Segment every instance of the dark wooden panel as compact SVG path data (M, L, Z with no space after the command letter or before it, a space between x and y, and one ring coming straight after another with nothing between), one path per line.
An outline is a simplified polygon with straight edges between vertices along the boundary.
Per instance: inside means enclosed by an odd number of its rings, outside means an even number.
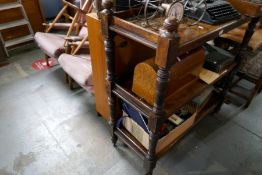
M8 22L15 20L23 19L23 16L21 10L18 8L14 9L7 10L1 11L0 12L0 24Z
M42 14L42 10L40 4L38 0L22 0L22 3L24 7L30 22L34 32L41 31L45 30L44 29L43 25L41 24L45 21L43 16Z
M0 0L0 3L7 3L16 2L16 0Z
M12 28L6 29L1 31L2 36L4 40L5 41L13 39L19 37L24 36L30 34L28 27L25 24L24 26L20 26Z

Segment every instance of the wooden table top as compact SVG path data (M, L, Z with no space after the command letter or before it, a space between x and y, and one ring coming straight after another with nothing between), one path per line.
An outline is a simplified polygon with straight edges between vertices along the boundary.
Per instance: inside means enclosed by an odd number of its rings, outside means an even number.
M206 42L215 38L249 21L250 17L242 16L241 18L217 25L213 25L200 22L192 26L193 20L185 17L181 22L178 29L178 33L180 37L179 53L183 53L189 50L194 49L202 45ZM110 29L119 34L129 38L146 45L151 48L156 49L157 48L157 44L159 37L159 29L161 29L165 18L161 17L155 18L149 21L150 26L145 26L143 21L132 18L121 19L121 18L114 16L113 22Z

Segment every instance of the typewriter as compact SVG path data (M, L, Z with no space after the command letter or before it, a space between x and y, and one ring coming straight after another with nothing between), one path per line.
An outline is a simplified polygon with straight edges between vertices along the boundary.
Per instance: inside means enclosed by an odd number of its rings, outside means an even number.
M240 13L229 3L225 1L221 0L207 0L206 3L199 3L200 0L195 0L190 2L192 3L188 5L190 7L186 8L185 9L185 16L211 24L217 24L236 19L240 18ZM190 8L191 5L192 8Z

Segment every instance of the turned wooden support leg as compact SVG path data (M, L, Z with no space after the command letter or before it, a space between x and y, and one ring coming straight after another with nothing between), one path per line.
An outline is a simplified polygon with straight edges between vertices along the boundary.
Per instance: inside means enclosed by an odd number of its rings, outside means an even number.
M116 110L116 96L112 94L108 97L108 101L110 109L110 113L111 117L109 123L112 129L112 136L111 140L113 144L114 147L116 147L116 145L118 138L115 133L116 129L117 125L116 127L117 118L116 113L117 115Z
M115 132L117 128L116 127L117 117L116 96L113 92L114 87L115 83L115 69L114 65L115 61L114 46L114 34L109 28L110 25L112 21L113 15L112 7L114 3L110 0L105 0L107 1L103 1L103 7L105 8L102 12L102 20L102 32L104 37L105 51L106 55L107 71L107 75L106 80L107 78L108 98L108 102L110 109L110 121L109 123L112 129L112 140L113 146L116 146L116 143L118 139L115 133Z
M150 131L149 148L148 153L146 157L145 163L146 175L151 175L153 172L154 167L155 169L157 159L156 152L157 143L159 138L159 129L161 126L163 122L165 117L166 117L164 111L164 98L166 94L167 89L169 80L170 72L168 68L161 68L161 66L158 70L157 75L157 85L156 96L154 105L153 110L154 114L153 116L149 118L149 125Z
M164 29L160 31L159 46L157 50L155 62L158 66L156 85L156 95L153 108L153 115L149 117L148 124L149 130L150 128L149 149L144 164L146 171L146 175L152 175L157 161L157 157L156 152L160 129L163 123L167 118L166 114L164 111L164 101L166 96L169 80L170 72L170 68L176 61L177 52L176 52L180 38L176 33L177 31L178 25L177 21L175 17L170 17L165 20L163 25Z
M49 56L45 54L45 58L47 66L50 67L49 60Z
M150 142L148 154L146 157L144 164L145 169L146 171L146 175L152 175L153 173L153 171L156 166L157 159L155 151L157 144L158 138L158 134L156 134L152 132L150 132Z

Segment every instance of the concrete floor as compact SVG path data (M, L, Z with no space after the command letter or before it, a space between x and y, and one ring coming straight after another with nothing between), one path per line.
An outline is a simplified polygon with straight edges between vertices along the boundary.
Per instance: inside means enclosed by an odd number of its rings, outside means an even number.
M113 148L110 139L109 126L104 120L96 115L94 98L91 94L80 89L72 91L65 85L63 71L57 66L47 71L36 72L31 69L31 61L43 56L40 50L36 49L12 56L10 65L0 69L0 175L136 175L143 174L143 161L131 150L119 143L117 149ZM188 134L165 156L159 161L155 170L155 175L262 175L262 169L262 95L256 97L251 106L243 112L239 107L232 105L224 105L219 113L205 118Z

